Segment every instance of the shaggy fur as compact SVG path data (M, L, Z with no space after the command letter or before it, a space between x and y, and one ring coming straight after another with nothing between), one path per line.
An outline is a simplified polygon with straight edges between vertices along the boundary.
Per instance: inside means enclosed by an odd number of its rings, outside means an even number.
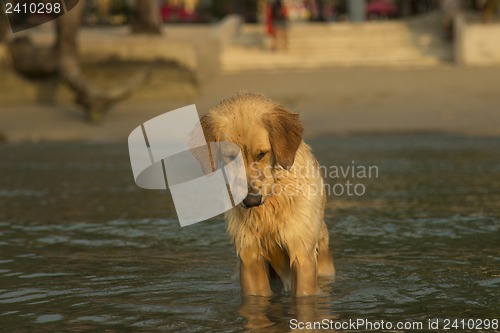
M239 146L243 154L249 186L249 194L262 194L262 203L258 206L246 209L244 205L239 205L225 214L228 234L235 246L240 262L240 278L242 295L270 296L271 292L268 275L268 265L272 266L283 282L285 289L297 297L321 293L317 283L317 276L322 275L329 276L334 274L334 267L328 247L329 238L328 231L323 219L325 202L323 183L318 164L309 146L302 141L303 130L298 114L292 113L260 94L240 93L219 103L202 118L201 123L207 142L218 141L232 142Z

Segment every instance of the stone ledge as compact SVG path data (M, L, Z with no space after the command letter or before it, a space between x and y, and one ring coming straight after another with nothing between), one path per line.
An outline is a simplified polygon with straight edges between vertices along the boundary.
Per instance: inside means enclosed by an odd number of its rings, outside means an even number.
M462 15L458 15L455 19L455 34L456 38L455 45L455 59L458 64L468 66L496 66L500 65L500 23L491 23L487 24L472 22L468 22L467 18Z

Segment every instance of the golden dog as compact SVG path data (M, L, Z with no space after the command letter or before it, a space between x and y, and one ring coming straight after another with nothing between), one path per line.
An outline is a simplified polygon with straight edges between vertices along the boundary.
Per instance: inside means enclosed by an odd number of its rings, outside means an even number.
M325 193L318 163L312 153L310 147L302 141L303 128L296 113L292 113L260 94L240 93L221 102L200 119L207 142L230 142L236 144L241 150L245 165L249 187L248 194L241 204L225 213L228 234L235 246L239 261L241 291L243 295L270 296L271 292L269 280L269 265L274 269L283 282L285 291L290 291L295 296L315 295L321 293L317 280L318 276L331 276L335 274L333 263L329 250L329 235L324 219Z

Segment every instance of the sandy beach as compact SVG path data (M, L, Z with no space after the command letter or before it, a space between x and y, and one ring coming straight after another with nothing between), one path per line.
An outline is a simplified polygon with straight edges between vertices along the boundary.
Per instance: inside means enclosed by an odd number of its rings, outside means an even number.
M66 92L53 103L37 103L34 91L26 97L19 96L3 97L4 102L0 104L0 132L7 142L57 140L109 141L124 141L132 129L150 118L176 108L195 103L201 115L222 99L242 90L260 92L282 103L291 110L300 113L306 128L306 136L362 134L367 133L447 133L488 136L500 136L500 94L498 90L500 68L466 68L448 65L426 68L334 68L316 70L262 71L243 72L220 75L198 87L188 75L180 75L167 71L158 71L146 85L140 88L132 98L118 105L109 112L101 124L95 125L86 123L80 110L71 101L71 95Z

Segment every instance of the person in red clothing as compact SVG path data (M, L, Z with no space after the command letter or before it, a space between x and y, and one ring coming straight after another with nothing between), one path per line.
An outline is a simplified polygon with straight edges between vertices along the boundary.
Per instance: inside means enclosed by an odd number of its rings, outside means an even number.
M269 2L268 3L266 14L266 23L267 33L272 36L273 40L272 49L276 51L280 49L287 50L288 48L288 12L286 7L282 0L274 0Z

